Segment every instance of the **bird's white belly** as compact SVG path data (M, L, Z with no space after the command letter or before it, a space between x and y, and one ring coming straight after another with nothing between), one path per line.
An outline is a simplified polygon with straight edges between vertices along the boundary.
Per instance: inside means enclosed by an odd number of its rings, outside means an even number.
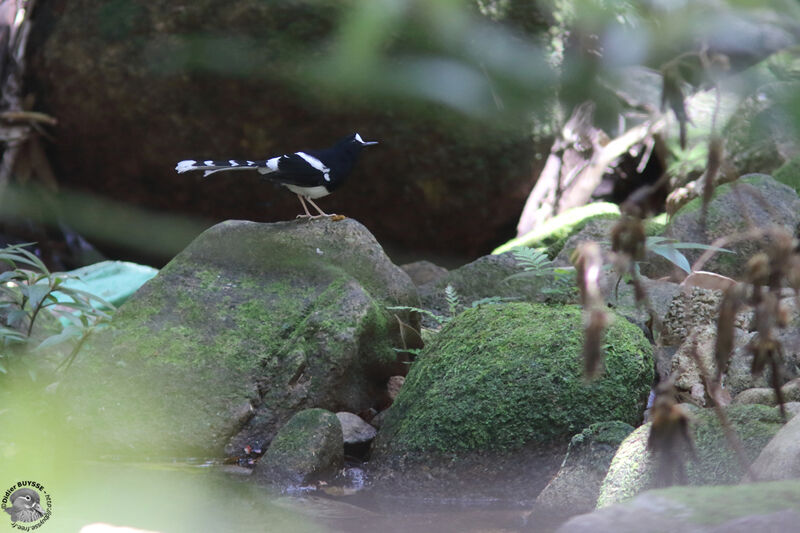
M306 187L302 187L290 184L283 184L291 191L306 197L313 199L319 198L330 194L328 190L324 186Z

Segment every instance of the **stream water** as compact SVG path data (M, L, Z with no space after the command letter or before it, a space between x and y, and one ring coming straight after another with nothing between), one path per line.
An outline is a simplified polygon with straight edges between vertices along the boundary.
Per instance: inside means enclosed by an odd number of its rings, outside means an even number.
M517 502L466 500L453 493L436 499L400 497L363 490L344 496L333 497L318 491L287 496L274 494L254 483L241 473L233 474L219 467L181 463L125 463L96 461L64 465L37 479L52 497L51 519L41 531L78 532L88 524L103 523L165 533L245 532L316 533L434 533L546 531L552 528L524 524L524 511Z

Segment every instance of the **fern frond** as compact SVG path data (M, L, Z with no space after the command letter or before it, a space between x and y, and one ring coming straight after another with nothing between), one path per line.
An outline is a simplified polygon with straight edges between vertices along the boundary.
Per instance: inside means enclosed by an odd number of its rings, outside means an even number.
M534 248L522 247L518 247L513 250L514 257L518 264L522 266L524 271L545 274L553 268L553 262L549 258L546 253Z
M460 298L456 290L452 285L448 284L445 288L445 298L447 302L449 311L451 317L453 317L457 314L458 308L460 304Z

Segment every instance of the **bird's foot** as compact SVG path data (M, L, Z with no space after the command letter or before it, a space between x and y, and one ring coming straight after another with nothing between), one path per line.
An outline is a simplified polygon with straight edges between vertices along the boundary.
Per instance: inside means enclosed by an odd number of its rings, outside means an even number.
M335 214L322 214L316 215L304 214L300 214L295 217L298 219L308 219L310 220L322 218L329 218L333 221L339 221L347 218L343 215Z

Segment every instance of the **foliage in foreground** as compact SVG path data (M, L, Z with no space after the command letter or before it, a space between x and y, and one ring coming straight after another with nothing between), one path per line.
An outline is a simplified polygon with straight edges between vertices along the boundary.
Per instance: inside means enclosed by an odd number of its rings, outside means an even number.
M37 376L30 359L47 348L55 348L67 344L72 345L58 368L65 369L71 364L90 335L110 321L114 306L97 296L69 285L75 277L62 273L52 273L34 253L26 249L31 243L10 245L0 250L0 261L9 268L0 275L0 373L5 374L13 373L12 369L24 368L33 380Z

